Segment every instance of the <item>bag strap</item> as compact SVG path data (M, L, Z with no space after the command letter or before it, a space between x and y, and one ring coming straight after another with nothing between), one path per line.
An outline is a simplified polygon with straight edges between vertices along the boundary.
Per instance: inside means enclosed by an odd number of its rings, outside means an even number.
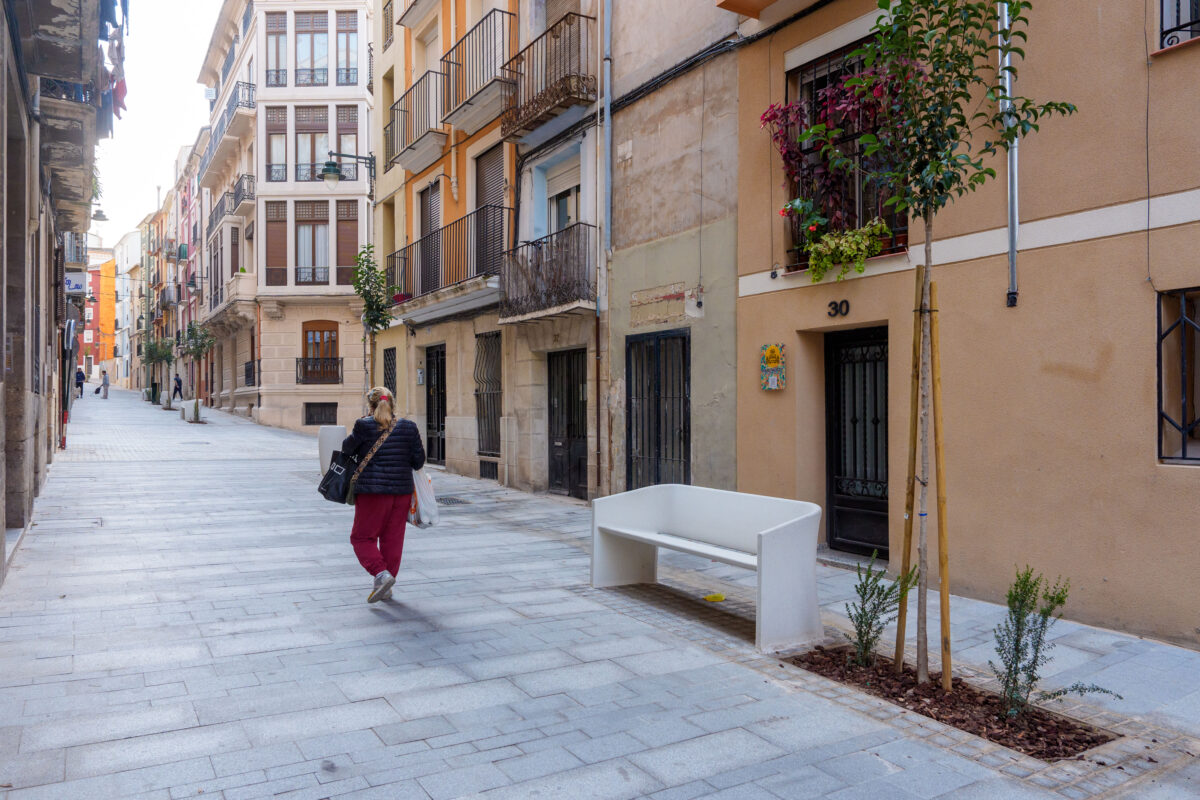
M355 484L364 469L378 450L398 425L399 420L396 420L390 428L384 431L361 462L351 478L351 484Z

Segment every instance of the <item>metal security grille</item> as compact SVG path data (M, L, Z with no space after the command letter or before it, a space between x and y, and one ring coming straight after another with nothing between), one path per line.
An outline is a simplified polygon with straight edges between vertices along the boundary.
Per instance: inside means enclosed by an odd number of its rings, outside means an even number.
M690 332L686 329L626 337L627 424L627 488L631 490L645 486L669 483L690 484Z
M1200 342L1200 288L1159 293L1158 307L1158 455L1161 460L1172 461L1200 462L1200 365L1197 346Z
M385 348L383 356L383 366L384 386L395 396L397 392L396 383L397 377L396 368L397 348L392 347L390 348Z
M874 549L885 555L888 548L887 505L888 483L887 328L873 328L826 334L826 416L828 507L827 520L830 546L870 554Z
M446 379L446 345L438 345L426 348L426 448L429 461L436 464L445 464Z
M441 205L439 195L439 181L435 180L431 185L422 190L419 194L420 232L421 242L427 243L420 247L419 269L422 286L440 286L441 246L440 237L430 236L441 227Z
M549 354L547 364L549 388L549 487L552 491L564 493L582 499L587 499L588 486L587 471L588 454L587 441L587 378L586 373L587 353L585 348Z
M501 373L501 332L479 334L476 338L476 356L474 372L478 438L478 455L499 456L501 443L500 424L502 392Z
M337 423L337 403L304 403L304 425L333 425Z

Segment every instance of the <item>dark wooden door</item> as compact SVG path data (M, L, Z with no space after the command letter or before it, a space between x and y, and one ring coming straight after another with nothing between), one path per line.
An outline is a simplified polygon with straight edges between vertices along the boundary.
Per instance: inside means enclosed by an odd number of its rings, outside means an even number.
M550 490L587 500L587 409L586 348L548 354L549 410L549 484Z
M420 266L420 280L415 294L425 294L441 287L441 236L438 232L441 227L441 206L439 194L440 182L435 180L432 184L421 191L418 196L420 219L418 247L414 248L416 258Z
M877 549L881 558L886 558L888 551L888 477L887 328L883 327L832 333L825 335L827 443L827 526L829 547L868 555Z
M635 489L645 486L671 483L690 484L690 339L687 329L627 337L626 356L627 392L627 489Z
M440 465L445 463L446 378L446 355L445 344L426 348L426 442L427 460Z

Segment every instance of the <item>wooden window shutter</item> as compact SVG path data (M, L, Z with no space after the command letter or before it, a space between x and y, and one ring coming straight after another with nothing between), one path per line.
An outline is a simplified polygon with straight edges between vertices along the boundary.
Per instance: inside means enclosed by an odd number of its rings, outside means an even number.
M329 201L297 201L295 204L295 218L297 222L323 222L328 223L329 219Z
M265 203L266 227L266 285L271 286L282 286L287 284L287 201L269 201Z
M286 13L266 13L266 31L269 33L286 33L287 27L287 17Z
M299 106L295 108L296 126L296 132L319 133L327 133L329 128L328 107L324 106Z
M357 106L337 106L337 129L338 133L348 133L353 134L358 132L358 110Z
M295 14L296 20L296 28L297 32L323 32L328 30L328 14L324 12L303 13L299 12Z
M337 14L337 30L341 32L353 32L357 31L357 12L353 11L339 11Z
M231 256L230 265L231 277L239 273L240 265L239 229L235 227L230 229L231 243Z
M287 133L287 107L266 107L266 133Z
M358 249L358 202L354 200L342 200L337 202L337 284L342 285L352 284Z

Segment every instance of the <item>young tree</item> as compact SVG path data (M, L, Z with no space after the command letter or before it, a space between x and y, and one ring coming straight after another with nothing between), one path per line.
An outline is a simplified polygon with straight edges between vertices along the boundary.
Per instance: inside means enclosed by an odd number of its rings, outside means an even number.
M920 441L918 571L918 680L928 681L928 649L926 632L928 487L931 374L930 292L935 215L949 204L997 176L989 160L1038 128L1043 117L1072 114L1076 107L1066 102L1037 103L1010 91L1017 72L1010 62L1023 58L1030 0L879 0L880 15L873 29L873 36L855 55L862 59L863 70L834 87L846 104L842 118L853 120L856 112L871 114L874 130L852 137L850 148L841 142L843 129L827 123L812 126L801 134L801 141L819 146L822 157L837 169L857 169L891 193L887 204L922 221L924 229L924 269L917 272L921 316L919 392ZM897 642L897 652L902 655L903 641Z
M354 290L363 301L363 310L362 319L364 330L363 339L366 387L364 393L369 392L374 381L375 334L390 327L392 319L390 311L392 300L392 289L389 285L385 268L378 265L374 258L373 245L367 244L358 253L353 283Z
M163 366L167 381L170 377L170 367L174 362L176 357L174 340L170 338L148 338L144 350L143 361L153 367ZM165 391L167 399L164 408L171 409L171 402L170 387L163 382L161 391Z
M212 349L216 343L216 337L207 327L189 321L181 349L184 354L198 364ZM200 422L200 399L198 394L194 401L194 421Z

